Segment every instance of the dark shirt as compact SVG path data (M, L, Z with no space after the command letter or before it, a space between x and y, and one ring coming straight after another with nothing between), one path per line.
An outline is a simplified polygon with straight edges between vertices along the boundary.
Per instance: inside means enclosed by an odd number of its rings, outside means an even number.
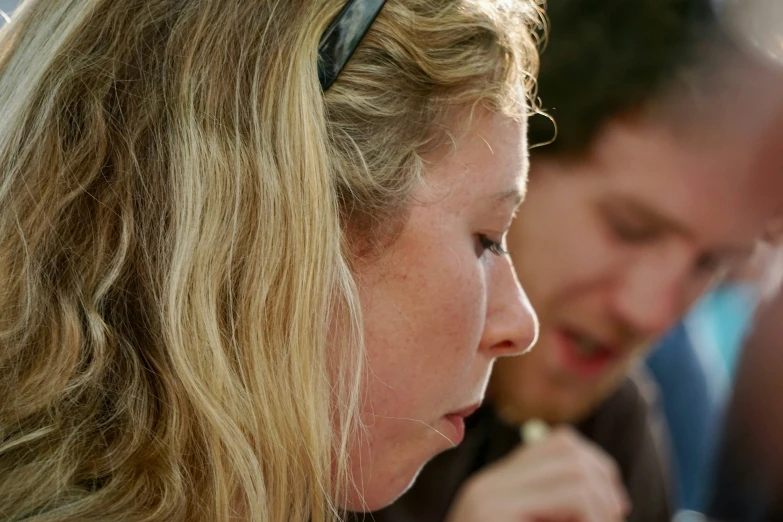
M615 459L621 471L622 478L634 505L633 511L628 518L628 522L670 522L673 513L668 480L668 457L663 449L662 426L651 404L648 384L639 378L629 379L594 411L592 415L576 427L583 436L594 442ZM443 521L462 484L475 472L507 455L521 443L518 430L501 422L491 407L485 406L467 421L466 437L461 445L438 456L425 466L413 487L393 505L372 515L358 516L357 520L384 522L434 522Z

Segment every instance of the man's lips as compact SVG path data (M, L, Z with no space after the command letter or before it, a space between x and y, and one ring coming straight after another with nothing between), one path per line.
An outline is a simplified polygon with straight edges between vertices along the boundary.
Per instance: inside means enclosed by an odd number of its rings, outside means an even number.
M557 353L559 354L558 360L570 373L578 375L584 378L594 378L601 375L617 361L622 357L621 344L614 344L604 343L588 335L583 335L573 330L565 329L557 329L555 333Z
M559 327L558 331L575 341L587 341L595 346L602 351L609 352L614 355L622 355L623 348L631 343L622 341L618 337L611 335L596 334L586 330L582 330L578 328L566 327Z

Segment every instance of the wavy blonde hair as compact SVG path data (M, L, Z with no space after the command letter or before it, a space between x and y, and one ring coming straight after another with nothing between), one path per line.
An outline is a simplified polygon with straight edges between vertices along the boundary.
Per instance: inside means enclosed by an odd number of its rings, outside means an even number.
M357 246L403 219L407 196L424 171L420 155L443 138L439 123L456 106L479 105L518 116L529 110L537 57L533 27L541 22L540 6L520 0L390 0L336 84L324 96L319 87L316 68L318 38L345 0L27 0L0 34L0 473L0 517L9 521L325 521L339 518L338 500L347 486L347 447L358 424L358 393L363 366L360 311L351 270Z

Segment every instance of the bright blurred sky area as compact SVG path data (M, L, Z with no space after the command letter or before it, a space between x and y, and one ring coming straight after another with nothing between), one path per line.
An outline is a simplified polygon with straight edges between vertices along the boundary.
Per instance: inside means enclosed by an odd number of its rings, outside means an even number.
M0 0L0 10L1 10L10 15L18 4L18 0ZM0 20L0 24L3 22Z

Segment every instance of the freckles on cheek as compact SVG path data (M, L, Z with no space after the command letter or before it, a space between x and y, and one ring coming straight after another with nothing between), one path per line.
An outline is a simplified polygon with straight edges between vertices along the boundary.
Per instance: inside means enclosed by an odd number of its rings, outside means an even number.
M450 340L451 348L460 352L474 353L477 349L484 329L487 302L485 277L480 262L474 261L468 265L464 262L456 265L448 276L449 280L445 282L443 293L443 305L441 316L443 323L443 335Z
M444 233L439 236L420 234L402 237L396 245L405 255L396 255L362 291L368 366L367 383L375 412L398 415L419 409L424 402L450 395L455 384L471 379L484 326L486 311L486 288L485 273L491 260L476 258L472 249L456 250L456 246L465 240L461 231L459 237Z

